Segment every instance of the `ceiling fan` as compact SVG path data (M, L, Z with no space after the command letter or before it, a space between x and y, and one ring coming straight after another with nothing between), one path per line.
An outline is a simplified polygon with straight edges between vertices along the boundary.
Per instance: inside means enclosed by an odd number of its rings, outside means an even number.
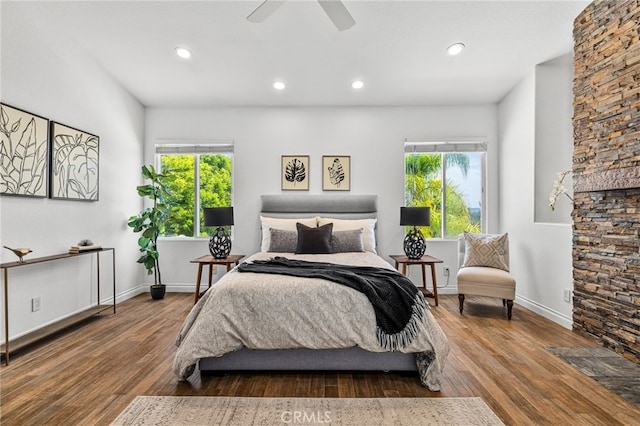
M320 5L339 31L343 31L350 28L355 25L355 21L346 8L340 0L317 0ZM247 20L254 23L260 23L267 19L271 14L283 4L287 0L264 0L252 13L247 16Z

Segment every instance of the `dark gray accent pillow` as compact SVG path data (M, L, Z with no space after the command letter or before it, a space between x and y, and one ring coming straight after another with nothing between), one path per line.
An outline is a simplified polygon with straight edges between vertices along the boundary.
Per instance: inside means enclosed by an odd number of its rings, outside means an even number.
M332 232L331 246L332 253L357 252L365 252L364 247L363 236L364 228L350 230Z
M269 229L270 235L270 243L269 247L268 252L295 253L297 248L298 238L297 231L291 231L272 228Z
M297 223L298 236L296 254L331 254L331 237L333 224L328 224L320 227L312 228L299 223Z

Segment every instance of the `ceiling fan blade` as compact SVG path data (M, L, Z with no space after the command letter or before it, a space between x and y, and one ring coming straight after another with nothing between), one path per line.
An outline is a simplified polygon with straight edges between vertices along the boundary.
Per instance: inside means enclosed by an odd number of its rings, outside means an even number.
M320 5L339 31L343 31L350 28L355 25L355 21L341 1L337 0L318 0Z
M254 23L260 23L267 19L270 15L282 5L286 0L264 0L256 9L247 16L247 20Z

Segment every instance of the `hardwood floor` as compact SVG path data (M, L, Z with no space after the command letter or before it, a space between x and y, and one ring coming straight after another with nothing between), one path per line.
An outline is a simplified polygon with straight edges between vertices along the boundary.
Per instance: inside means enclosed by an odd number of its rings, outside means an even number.
M190 382L178 382L171 371L175 338L183 320L193 304L193 295L169 293L163 301L152 301L148 295L141 295L120 304L116 315L107 313L12 356L10 365L0 367L0 424L5 425L109 424L137 395L195 395L273 397L481 397L506 425L626 425L639 424L640 410L546 351L547 346L598 346L597 344L559 326L519 306L514 306L513 320L508 322L500 300L467 297L464 316L459 315L457 296L440 295L440 306L432 310L450 340L451 350L446 364L442 391L438 393L427 391L414 375L390 373L251 373L220 376L203 376Z

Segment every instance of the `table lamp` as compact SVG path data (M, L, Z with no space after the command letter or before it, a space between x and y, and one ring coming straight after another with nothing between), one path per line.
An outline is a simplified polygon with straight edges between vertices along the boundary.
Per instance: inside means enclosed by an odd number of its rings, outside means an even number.
M222 259L227 257L230 253L232 244L229 231L225 228L234 224L233 213L233 207L218 207L216 208L204 208L204 226L215 226L217 227L213 234L211 235L209 243L209 250L212 256L217 259Z
M430 226L430 207L401 207L400 218L400 226L413 226L413 229L408 232L404 239L404 249L405 253L409 259L419 259L424 255L426 248L426 243L423 235L417 226Z

